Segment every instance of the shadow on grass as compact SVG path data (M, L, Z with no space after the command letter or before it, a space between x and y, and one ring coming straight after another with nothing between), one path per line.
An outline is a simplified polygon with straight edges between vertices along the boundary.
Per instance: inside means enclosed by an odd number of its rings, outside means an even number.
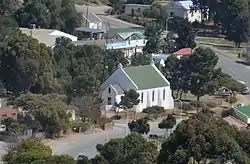
M246 61L235 61L236 63L241 64L246 66L250 66L250 63Z

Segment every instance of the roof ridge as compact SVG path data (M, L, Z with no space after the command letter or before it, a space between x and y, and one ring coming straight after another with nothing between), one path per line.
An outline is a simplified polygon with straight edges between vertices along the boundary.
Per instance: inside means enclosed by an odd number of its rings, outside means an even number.
M153 66L150 64L146 65L141 65L128 67L124 67L124 69L129 68L135 68L140 67Z

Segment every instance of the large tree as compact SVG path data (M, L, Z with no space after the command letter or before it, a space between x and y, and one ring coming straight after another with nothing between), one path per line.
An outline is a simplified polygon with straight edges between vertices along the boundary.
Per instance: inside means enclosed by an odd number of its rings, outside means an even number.
M19 164L23 163L28 164L43 164L47 163L54 164L75 164L75 162L73 158L67 155L63 155L59 156L58 155L52 156L52 150L48 147L50 146L45 146L40 139L28 139L14 145L8 151L7 155L4 156L4 161L8 164Z
M235 0L231 1L228 1L224 2L224 7L225 7L224 11L225 11L224 15L222 19L222 24L224 27L226 31L226 39L230 40L235 42L235 46L240 47L240 45L242 42L246 42L248 41L249 31L249 22L250 24L248 17L249 19L249 8L247 0Z
M136 132L142 134L148 134L148 133L150 130L150 126L148 122L148 119L144 118L140 119L137 119L139 120L131 121L132 122L128 123L128 126L131 132Z
M184 121L178 125L176 130L172 133L165 143L163 143L162 148L159 155L158 162L160 164L166 163L177 164L182 164L187 163L192 158L199 163L205 163L208 161L215 163L223 163L227 162L240 163L248 163L249 159L247 152L248 148L242 146L249 141L243 141L241 136L242 132L238 132L235 128L222 120L214 119L211 114L202 114L202 113L192 117L189 119Z
M58 29L68 33L73 33L74 29L82 24L82 18L81 14L77 13L75 9L74 2L71 0L63 0L60 5L51 0L47 0L43 1L39 0L35 0L31 1L25 0L22 6L16 11L14 15L20 27L30 27L32 23L41 28Z
M69 124L69 113L72 111L73 107L67 105L66 103L67 99L66 96L64 96L53 94L45 95L33 94L28 94L30 93L22 95L14 101L14 105L17 107L21 107L25 112L26 110L27 115L31 115L33 118L39 122L46 135L51 138L59 136L61 131L65 131L68 130ZM29 123L31 122L26 122Z
M45 45L38 43L38 41L18 31L14 33L9 37L6 38L5 44L1 47L0 51L0 71L3 76L0 77L6 89L14 93L14 95L19 95L20 93L30 91L36 93L45 93L52 92L57 84L54 78L55 74L54 62L52 50Z
M220 70L216 70L215 67L216 66L218 62L218 58L214 52L210 49L199 48L195 51L194 55L190 56L189 70L192 72L190 82L191 80L191 85L190 92L197 96L197 101L202 96L206 94L208 94L214 91L215 91L216 87L214 85L214 80L215 80L219 77L221 72Z
M133 134L130 134L124 138L118 139L113 139L107 143L103 145L99 145L97 149L99 151L100 155L104 157L110 164L154 164L156 163L157 153L158 155L156 146L152 143L151 142L147 142L145 138L144 138L139 134L135 133L131 133Z

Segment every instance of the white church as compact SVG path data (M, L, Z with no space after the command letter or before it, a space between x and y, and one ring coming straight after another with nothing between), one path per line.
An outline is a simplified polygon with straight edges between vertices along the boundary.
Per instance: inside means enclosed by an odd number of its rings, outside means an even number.
M115 104L120 102L121 98L124 94L124 91L129 91L127 90L133 89L140 94L139 99L140 99L140 103L131 109L137 112L142 112L146 107L157 106L161 106L167 109L174 109L174 100L172 96L172 91L170 88L170 84L164 76L158 69L154 64L153 60L150 65L139 66L133 67L128 67L124 68L121 63L118 65L118 69L101 85L101 89L100 94L104 102L104 106L105 110L116 110Z

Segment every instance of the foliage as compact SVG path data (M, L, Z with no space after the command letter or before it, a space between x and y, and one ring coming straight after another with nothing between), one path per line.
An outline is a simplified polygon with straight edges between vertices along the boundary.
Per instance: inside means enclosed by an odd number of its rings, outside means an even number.
M226 117L231 116L235 117L236 115L235 110L232 108L225 110L222 111L221 116L222 117Z
M76 12L74 4L72 0L63 0L60 6L56 2L49 0L45 1L35 0L33 1L24 1L23 5L14 13L14 16L18 23L20 27L30 27L32 23L39 27L44 28L54 29L58 29L68 33L72 33L73 32L75 28L80 26L82 22L82 15Z
M151 57L149 55L140 53L135 53L137 54L133 54L131 57L131 66L148 65L149 65L151 61Z
M138 100L140 94L135 91L136 90L130 89L129 91L125 91L124 94L125 95L121 97L121 102L118 104L121 106L123 106L127 108L131 108L135 105L138 105L140 101L139 98Z
M176 118L172 115L168 115L168 117L167 118L162 120L158 125L159 128L162 129L170 130L171 129L175 126L177 122L176 123Z
M153 21L152 18L140 17L136 17L125 14L122 14L117 17L118 18L124 21L136 24L143 26L147 26L149 24Z
M232 91L234 91L239 92L244 91L245 87L245 85L239 82L228 75L226 74L222 74L220 78L219 76L218 82L220 87L225 87Z
M150 130L150 126L148 122L148 119L144 118L140 119L139 119L135 121L133 121L129 123L128 122L128 126L131 132L136 132L142 134L148 134L148 133Z
M214 69L218 62L218 58L215 54L211 49L197 48L194 54L188 57L183 57L179 59L174 55L169 56L165 62L165 68L163 69L163 73L170 82L172 90L177 90L175 98L181 97L183 92L188 93L189 91L193 94L197 96L197 101L202 96L206 94L213 94L219 87L219 80L222 74L220 69ZM181 94L179 95L180 90Z
M171 164L180 163L187 163L191 157L198 162L204 162L208 161L222 163L229 161L234 161L237 163L246 163L249 159L246 151L249 149L244 147L242 143L238 142L237 137L241 135L240 130L239 132L232 126L222 120L217 120L210 115L212 114L199 114L194 116L193 116L188 120L186 120L179 124L174 132L170 136L164 144L163 142L162 148L159 155L158 162L159 164L164 163L173 163ZM243 142L246 143L246 141Z
M49 147L44 145L40 139L28 139L23 141L22 141L14 146L13 148L8 151L7 155L4 156L4 161L8 164L15 164L19 163L32 164L42 164L46 163L61 164L67 163L68 164L75 164L75 162L73 158L67 155L63 155L57 156L59 155L52 156L52 151Z
M199 101L194 101L190 102L190 104L191 105L196 108L201 108L205 106L205 104L203 102Z
M197 96L197 100L199 100L200 96L202 96L206 94L213 94L217 89L218 87L216 82L215 84L215 80L217 80L220 75L221 71L222 70L216 70L215 67L216 66L218 62L218 58L215 54L211 49L209 49L197 48L194 55L190 56L189 62L192 63L189 67L191 74L191 84L190 89L191 93Z
M121 163L126 164L154 164L156 163L157 153L157 149L155 145L153 143L147 142L145 138L144 138L140 135L136 133L132 133L130 134L124 138L118 139L112 139L107 143L102 146L98 147L102 149L98 149L100 155L104 157L110 164L117 164ZM104 164L108 163L104 162Z
M119 115L115 115L111 117L111 119L116 120L120 120L121 118L121 116Z
M5 161L9 164L25 163L30 164L35 161L38 160L44 160L51 156L52 152L52 151L49 147L44 145L41 140L37 139L28 139L30 140L25 140L18 144L13 147L4 158L4 162Z
M7 131L13 134L20 134L24 132L25 126L22 124L21 124L13 119L9 117L7 118L2 120L1 123L2 124L6 126L6 131Z
M196 0L192 0L194 4L192 8L193 11L200 10L201 12L205 17L203 18L208 18L208 20L214 20L216 26L217 25L218 30L221 26L222 27L223 33L226 34L226 39L233 41L234 41L236 46L239 47L242 42L248 41L249 29L249 21L248 16L250 11L249 8L249 2L246 0L218 1Z
M148 107L142 110L144 111L141 112L146 113L150 116L151 115L152 115L157 119L159 115L161 115L165 113L165 111L164 107L158 106L151 106L153 107Z
M2 55L0 57L0 71L3 76L0 76L5 88L17 96L24 92L30 91L36 93L48 93L52 92L57 84L55 77L55 73L53 54L52 50L43 44L39 44L38 41L20 32L13 29L10 33L11 33L10 38L6 41L4 46L0 50Z
M233 96L230 96L229 99L229 103L232 104L236 103L237 102L237 98Z
M68 111L71 111L72 107L67 105L66 102L66 98L67 97L54 94L45 95L41 95L31 94L30 93L22 95L14 101L14 105L17 107L22 107L22 109L32 116L36 120L37 120L42 127L43 129L46 133L48 137L57 137L61 131L66 130L69 126L69 120ZM28 124L31 122L27 122Z
M207 101L209 102L205 102L205 105L210 108L215 108L218 104L217 103L212 101Z
M119 62L124 66L128 63L127 59L123 56L121 51L109 51L111 50L104 51L99 47L91 45L77 46L73 45L69 39L61 38L56 40L56 44L54 48L56 66L57 78L60 83L61 89L64 92L66 92L69 99L71 101L76 97L83 97L81 96L90 97L95 97L96 90L99 88L101 83L110 75L117 69L117 65Z
M183 103L182 105L182 109L183 111L187 111L194 110L194 107L189 103Z

